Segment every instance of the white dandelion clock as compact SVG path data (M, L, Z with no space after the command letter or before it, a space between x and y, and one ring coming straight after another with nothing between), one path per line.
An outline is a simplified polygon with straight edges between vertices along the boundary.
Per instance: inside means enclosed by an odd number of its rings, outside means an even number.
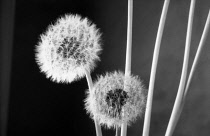
M91 23L87 18L82 18L78 15L66 15L58 19L54 25L50 25L45 33L41 35L40 41L36 47L36 60L42 72L46 74L47 78L49 78L56 82L64 82L69 83L85 76L85 71L92 71L95 66L95 62L99 60L99 54L101 50L100 41L100 37L101 35L95 24Z
M128 76L125 78L124 74L121 72L115 72L111 73L108 73L104 76L99 77L97 82L95 82L92 91L87 91L87 97L85 101L85 107L87 111L91 116L93 119L93 117L97 118L97 119L101 125L105 125L109 128L114 127L119 127L122 123L127 122L128 124L129 125L136 120L137 117L142 115L143 112L145 107L146 95L146 90L143 85L140 79L136 76L131 76L133 75Z

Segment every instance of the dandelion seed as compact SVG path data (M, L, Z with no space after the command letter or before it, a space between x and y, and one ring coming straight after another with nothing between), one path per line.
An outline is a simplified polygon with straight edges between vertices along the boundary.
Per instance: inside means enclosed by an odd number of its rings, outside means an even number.
M94 24L90 22L87 18L83 18L78 15L70 15L72 14L59 18L54 25L50 25L45 33L41 35L40 41L36 47L36 60L40 68L41 72L45 73L47 77L51 79L56 82L64 82L69 83L85 76L85 70L92 71L95 66L95 62L99 60L99 54L101 50L100 42L100 38L101 34Z
M96 117L101 125L104 125L109 128L114 127L119 127L123 122L127 122L128 124L129 125L136 120L137 117L142 115L144 108L145 108L146 90L143 85L140 79L136 76L128 76L125 78L124 74L121 72L114 72L112 73L108 73L104 76L100 76L97 81L97 82L94 83L93 90L91 91L87 91L87 97L85 101L85 107L87 111L91 116L91 118ZM125 81L125 86L124 84ZM123 117L122 115L123 112Z

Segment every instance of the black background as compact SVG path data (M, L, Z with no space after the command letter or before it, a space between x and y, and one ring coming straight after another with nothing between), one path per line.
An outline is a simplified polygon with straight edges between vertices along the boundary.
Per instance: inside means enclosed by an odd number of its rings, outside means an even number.
M127 23L127 0L32 0L28 1L24 0L16 0L14 41L12 65L8 131L8 136L15 136L19 135L26 136L65 136L70 135L80 136L84 135L91 136L95 136L94 123L85 112L84 105L85 91L88 87L85 78L71 84L59 84L52 82L41 73L35 61L35 54L34 50L39 38L39 35L45 31L48 25L52 23L59 17L67 13L76 13L88 18L94 22L103 34L102 36L103 50L100 56L101 60L92 74L93 80L99 75L109 71L120 70L124 71L125 63L125 55ZM160 53L155 86L151 124L150 135L160 136L164 135L172 109L179 83L181 73L186 35L188 15L190 0L171 0L165 26ZM185 136L206 136L210 134L210 55L210 36L208 36L200 61L192 82L184 109L174 135ZM132 72L135 75L139 75L144 81L146 87L148 88L151 65L156 35L163 4L164 0L134 0L133 37ZM196 51L203 29L210 6L210 0L197 0L195 10L190 58L190 68ZM142 134L143 122L143 118L136 121L131 127L128 127L128 136L137 136ZM103 136L113 136L115 132L103 128Z

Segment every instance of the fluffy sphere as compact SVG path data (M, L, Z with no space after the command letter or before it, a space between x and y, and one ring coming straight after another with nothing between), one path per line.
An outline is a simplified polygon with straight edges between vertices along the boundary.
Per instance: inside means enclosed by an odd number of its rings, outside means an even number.
M125 77L123 73L121 72L115 72L111 73L106 73L105 76L100 76L96 82L94 84L93 90L87 91L87 97L85 101L85 107L87 111L87 113L91 115L91 119L92 118L96 117L100 124L105 126L109 128L112 127L120 126L123 122L127 122L128 124L129 125L136 120L137 117L142 115L143 112L145 107L146 95L146 90L143 85L139 77L130 75L130 76Z
M40 68L41 72L45 73L47 77L51 79L56 82L64 82L69 83L80 78L85 76L85 70L92 71L95 66L95 61L99 60L99 54L101 50L100 41L100 37L101 35L95 24L91 23L87 18L82 18L78 15L66 15L58 19L55 24L49 26L46 32L40 36L40 40L36 48L36 60Z

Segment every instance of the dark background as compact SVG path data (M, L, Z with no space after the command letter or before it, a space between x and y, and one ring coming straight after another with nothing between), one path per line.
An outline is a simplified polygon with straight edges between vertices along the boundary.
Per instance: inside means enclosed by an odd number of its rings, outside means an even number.
M85 91L88 87L85 78L71 84L59 84L52 82L46 78L44 74L40 73L38 66L35 61L35 54L34 50L39 38L39 35L45 31L47 26L55 21L58 17L67 13L77 13L92 20L103 33L102 38L103 50L100 56L101 60L92 74L93 81L99 75L109 71L120 70L124 71L125 63L125 55L127 23L127 0L25 0L17 0L15 7L15 15L14 34L10 84L10 90L7 134L10 136L70 136L85 136L95 136L94 124L87 114L84 108ZM165 133L178 88L182 67L185 43L190 0L171 0L166 21L160 52L159 61L157 71L152 113L150 135L153 136L163 136ZM210 49L210 34L206 42L199 64L191 84L184 109L178 124L175 130L174 136L206 136L210 134ZM158 25L164 0L134 0L133 35L132 74L141 76L148 89L152 59ZM197 0L195 10L190 58L190 68L197 49L210 6L210 0ZM128 136L142 136L143 118L136 121L131 127L128 127ZM103 136L113 136L115 131L102 128Z

